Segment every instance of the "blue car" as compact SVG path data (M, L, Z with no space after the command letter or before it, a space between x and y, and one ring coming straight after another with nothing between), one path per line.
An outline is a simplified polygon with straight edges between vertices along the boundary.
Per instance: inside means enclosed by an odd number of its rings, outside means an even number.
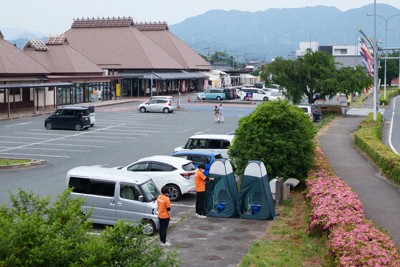
M221 159L223 158L221 154L217 152L200 150L202 151L194 150L189 150L187 151L179 151L172 154L171 156L178 157L189 160L191 160L196 167L198 167L200 163L201 164L205 164L206 167L203 173L208 177L209 171L212 164L216 159Z

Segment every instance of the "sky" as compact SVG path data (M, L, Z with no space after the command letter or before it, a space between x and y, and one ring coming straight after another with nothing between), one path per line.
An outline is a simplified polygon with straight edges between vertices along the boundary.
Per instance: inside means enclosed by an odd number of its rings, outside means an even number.
M31 32L39 32L48 35L57 35L67 31L75 18L119 17L132 17L135 22L166 22L170 25L178 23L183 21L187 18L203 14L208 11L217 9L226 10L236 10L253 12L258 11L262 11L273 8L295 8L320 5L337 7L340 11L346 11L350 9L358 8L375 2L371 0L260 0L1 0L0 5L0 29L5 28L20 28L25 29ZM392 0L380 1L374 0L378 3L385 3L400 9L400 0Z

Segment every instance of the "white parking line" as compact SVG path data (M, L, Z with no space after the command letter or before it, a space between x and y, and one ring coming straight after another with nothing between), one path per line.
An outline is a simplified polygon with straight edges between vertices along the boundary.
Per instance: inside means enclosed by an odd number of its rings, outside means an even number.
M10 127L19 126L20 125L24 125L32 123L33 122L27 122L25 123L21 123L10 125L4 126L5 128Z
M48 138L31 137L27 137L11 136L0 136L0 138L9 138L24 139L29 139L44 140Z
M4 150L0 150L0 154L1 153L5 151L9 151L11 150L18 149L26 147L31 146L38 144L46 143L54 141L59 140L65 139L71 137L82 136L87 133L86 132L82 132L72 135L64 136L57 138L52 139L48 139L43 141L38 142L24 145L13 148L5 149ZM123 124L119 124L121 125L111 126L109 128L121 126L125 125ZM107 129L106 127L105 129ZM95 131L97 131L96 129Z
M88 135L95 135L97 136L98 134L103 135L112 135L116 136L114 135L131 136L146 136L149 134L143 133L124 133L112 132L108 132L102 131L104 132L89 132Z
M39 144L37 145L42 145L59 146L76 147L82 147L99 148L106 148L106 146L93 145L81 144L83 145L73 144L67 144L55 143L57 144L53 143L47 143L43 144Z
M63 158L70 158L70 156L62 156L54 155L38 154L33 154L17 153L4 153L0 151L0 155L12 155L25 156L29 156L46 157Z
M24 148L20 148L18 149L34 150L38 150L53 151L57 151L74 152L87 153L91 151L85 150L77 150L65 149L49 148L42 148L26 147L22 147ZM1 148L15 148L13 147L0 147Z

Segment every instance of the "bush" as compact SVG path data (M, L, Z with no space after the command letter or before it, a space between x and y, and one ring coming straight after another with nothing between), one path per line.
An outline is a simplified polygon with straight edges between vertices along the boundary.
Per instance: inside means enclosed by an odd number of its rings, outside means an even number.
M385 233L376 228L373 223L365 218L362 204L357 195L346 183L334 174L321 150L317 148L315 169L307 181L307 198L310 199L310 204L312 208L311 219L308 232L313 229L321 229L327 232L329 239L327 243L329 251L335 258L338 266L400 266L400 256L392 239Z
M59 195L53 206L49 206L49 198L40 198L32 193L20 190L17 195L10 194L11 207L4 206L0 208L0 266L139 266L179 266L175 252L165 256L161 248L149 242L149 237L143 234L142 225L134 226L119 221L114 227L108 227L99 235L91 235L92 225L87 219L89 215L84 215L79 211L84 200L79 198L69 198L70 189Z
M287 178L292 177L304 181L308 171L312 166L314 154L314 143L313 139L316 132L312 123L308 117L300 108L290 105L284 101L268 101L258 106L256 110L249 115L240 119L233 143L230 147L228 153L235 164L239 175L243 174L245 168L249 160L260 160L265 164L269 177L282 177Z
M384 175L397 183L400 183L400 156L395 153L389 148L381 142L382 134L382 126L384 121L381 113L377 113L377 120L373 122L373 115L371 112L359 126L359 130L355 134L355 144L369 156L379 167Z
M389 89L391 90L387 90L386 94L386 98L384 98L384 94L381 94L381 96L379 98L380 105L388 105L390 101L391 98L395 96L400 95L400 89Z

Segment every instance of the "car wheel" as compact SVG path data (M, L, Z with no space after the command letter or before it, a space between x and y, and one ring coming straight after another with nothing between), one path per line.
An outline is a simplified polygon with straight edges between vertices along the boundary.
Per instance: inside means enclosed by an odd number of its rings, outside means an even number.
M218 96L216 99L217 101L221 101L222 100L221 97Z
M178 186L174 185L167 185L168 187L168 195L171 201L175 201L181 198L181 192Z
M81 131L82 130L82 126L80 124L76 124L75 127L76 132L77 131Z
M47 130L51 130L53 127L52 123L48 122L49 123L46 123L45 127Z
M168 108L164 108L163 111L165 113L169 113L170 111Z
M145 107L141 107L140 110L140 112L144 113L145 111L146 113L146 108Z
M143 222L142 220L143 228L143 232L145 235L149 235L150 236L154 234L156 230L156 227L153 221L151 220L144 220Z
M268 101L268 97L265 97L264 96L263 101Z

